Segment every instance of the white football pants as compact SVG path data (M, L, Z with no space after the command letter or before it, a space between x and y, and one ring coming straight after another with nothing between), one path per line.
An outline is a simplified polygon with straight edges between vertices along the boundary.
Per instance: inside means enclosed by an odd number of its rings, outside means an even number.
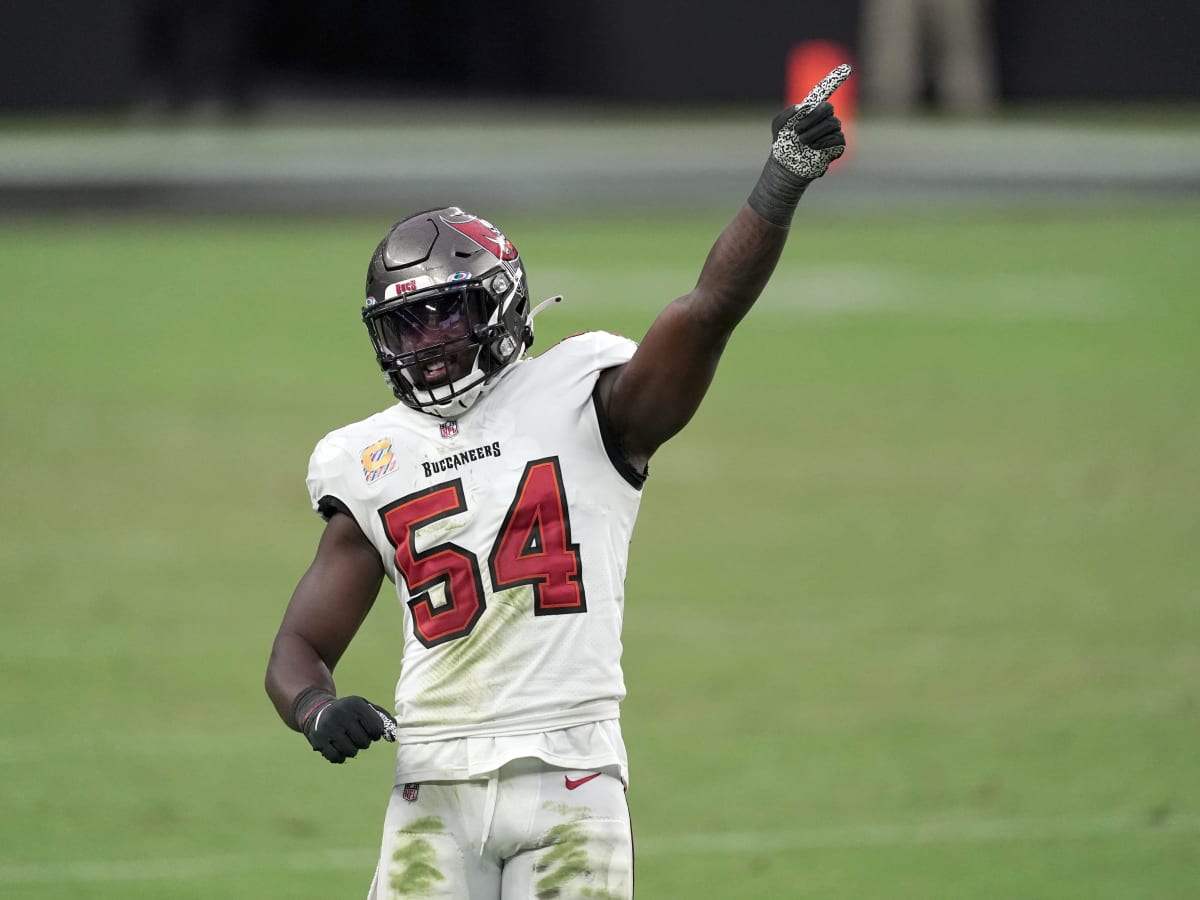
M627 900L633 896L633 847L629 813L622 782L615 774L560 769L531 758L507 763L488 780L422 783L414 788L394 785L386 815L380 858L368 900L399 900L403 898L456 898L460 900L533 900L542 896L565 900L585 897Z

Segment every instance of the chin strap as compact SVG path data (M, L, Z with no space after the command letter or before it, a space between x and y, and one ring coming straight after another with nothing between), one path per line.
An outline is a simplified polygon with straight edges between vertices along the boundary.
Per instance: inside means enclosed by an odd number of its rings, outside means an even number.
M472 406L477 399L489 390L495 383L494 379L482 383L464 393L449 399L443 403L423 407L421 411L440 418L454 418L463 413ZM531 325L534 317L547 307L562 302L562 295L556 295L548 298L539 303L529 314L527 324Z
M544 309L551 305L562 302L563 298L562 295L556 295L548 298L539 303L529 314L529 320L531 323L535 316L539 314Z

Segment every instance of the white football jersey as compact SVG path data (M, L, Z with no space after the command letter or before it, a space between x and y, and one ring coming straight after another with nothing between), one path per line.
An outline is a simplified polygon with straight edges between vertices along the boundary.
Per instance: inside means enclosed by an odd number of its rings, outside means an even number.
M623 592L628 550L644 480L621 457L592 396L600 371L627 361L637 346L630 340L598 331L568 338L537 357L513 363L486 396L456 420L444 420L398 405L325 436L312 455L307 482L315 509L327 518L336 509L350 514L377 549L398 594L404 617L404 649L395 702L401 744L469 737L532 734L617 718L625 690L620 664Z

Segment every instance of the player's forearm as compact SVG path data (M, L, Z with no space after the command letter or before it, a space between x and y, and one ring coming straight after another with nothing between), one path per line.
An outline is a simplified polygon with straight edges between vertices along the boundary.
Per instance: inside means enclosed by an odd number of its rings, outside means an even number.
M711 341L723 343L759 297L775 268L787 239L788 230L767 221L747 205L743 205L736 216L717 239L706 260L690 300L695 321L709 332Z
M805 101L779 113L772 122L772 150L746 203L718 240L706 262L694 294L695 312L702 326L717 340L724 340L758 297L775 268L786 239L793 214L809 184L824 175L831 162L843 154L846 140L829 98L850 73L850 66L840 65L809 92Z
M300 730L293 717L292 706L295 699L304 690L314 687L336 694L333 678L328 667L313 647L298 634L281 632L275 639L268 664L265 681L266 691L281 719L294 730Z

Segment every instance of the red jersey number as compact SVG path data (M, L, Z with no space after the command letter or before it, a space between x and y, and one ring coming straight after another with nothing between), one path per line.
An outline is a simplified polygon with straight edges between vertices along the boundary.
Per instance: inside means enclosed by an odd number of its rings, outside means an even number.
M527 584L533 586L535 615L586 612L579 547L571 541L569 518L559 463L555 457L528 463L515 497L502 525L499 536L489 558L489 568L493 586L498 590Z
M385 530L394 548L397 567L408 587L415 638L428 648L468 635L487 609L478 556L451 541L417 552L414 547L416 530L467 510L461 478L407 496L380 510ZM569 513L558 459L553 457L528 463L487 562L495 591L530 584L534 590L534 615L566 614L587 612L579 547L571 539ZM435 608L429 590L440 583L446 601Z
M473 553L452 543L445 543L417 553L414 548L415 531L424 526L467 510L461 479L450 482L405 497L380 511L388 537L394 546L397 566L403 575L411 596L408 605L411 610L416 636L427 648L464 636L472 630L485 609L484 593L477 561ZM445 604L434 608L428 590L440 583L444 588Z

